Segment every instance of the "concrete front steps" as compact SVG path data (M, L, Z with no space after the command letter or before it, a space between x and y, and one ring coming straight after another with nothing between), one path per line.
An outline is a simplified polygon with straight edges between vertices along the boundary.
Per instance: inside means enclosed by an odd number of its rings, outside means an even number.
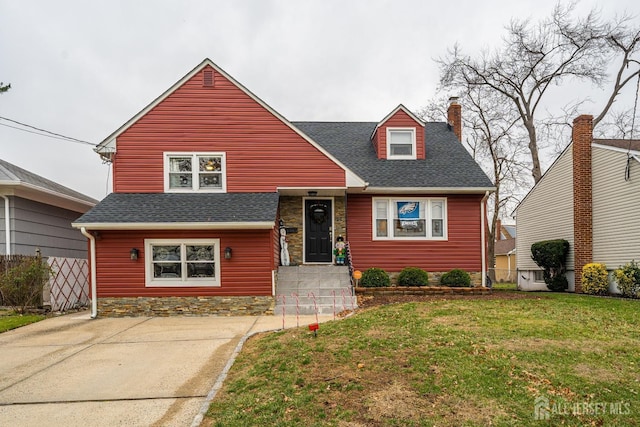
M357 308L357 299L353 296L348 267L344 266L322 265L302 265L300 266L281 266L278 270L276 289L276 306L274 310L274 315L281 315L284 306L285 314L316 314L312 293L315 297L318 314L331 314Z

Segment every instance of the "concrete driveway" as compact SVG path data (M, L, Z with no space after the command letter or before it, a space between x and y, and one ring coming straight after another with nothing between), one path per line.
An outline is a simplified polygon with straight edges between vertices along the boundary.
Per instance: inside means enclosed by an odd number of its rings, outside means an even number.
M191 426L206 402L206 398L243 336L256 332L282 328L282 316L236 317L110 318L90 320L88 313L79 313L50 319L0 334L0 426L151 426ZM315 323L315 316L300 317L300 325ZM296 318L286 317L285 327L296 327Z

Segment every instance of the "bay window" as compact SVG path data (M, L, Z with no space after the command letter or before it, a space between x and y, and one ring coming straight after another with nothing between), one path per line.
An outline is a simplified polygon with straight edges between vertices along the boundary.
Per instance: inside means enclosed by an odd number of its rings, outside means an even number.
M405 199L373 198L373 240L406 239L421 239L446 240L447 236L446 227L446 199L437 198L409 198Z

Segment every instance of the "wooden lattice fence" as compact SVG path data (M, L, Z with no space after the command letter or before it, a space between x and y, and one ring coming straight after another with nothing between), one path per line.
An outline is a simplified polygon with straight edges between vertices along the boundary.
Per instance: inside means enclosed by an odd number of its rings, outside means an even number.
M89 302L89 268L87 259L48 257L47 262L53 271L49 283L51 311L64 311L75 308L87 306Z

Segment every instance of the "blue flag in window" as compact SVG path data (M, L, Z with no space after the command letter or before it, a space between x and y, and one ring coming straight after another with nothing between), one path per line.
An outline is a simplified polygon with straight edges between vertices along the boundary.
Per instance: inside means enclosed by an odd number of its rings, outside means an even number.
M403 220L415 220L419 219L419 202L396 202L397 204L398 219Z

